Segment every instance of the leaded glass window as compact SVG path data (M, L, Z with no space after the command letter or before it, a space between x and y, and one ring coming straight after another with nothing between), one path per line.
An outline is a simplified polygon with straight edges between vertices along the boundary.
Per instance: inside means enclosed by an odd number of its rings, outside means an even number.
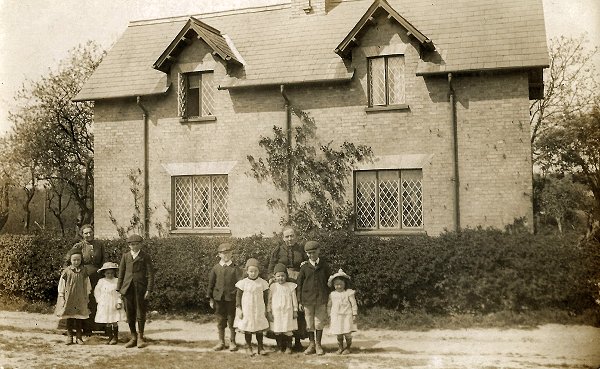
M369 106L381 106L405 104L405 61L403 55L394 55L390 56L384 56L368 58L368 84Z
M175 229L204 229L229 228L228 200L229 196L227 175L204 175L202 176L181 176L173 177L173 195L174 225Z
M417 169L403 170L355 171L355 194L356 228L360 230L391 230L423 228L423 202L422 169Z
M215 115L215 99L214 76L214 72L195 72L193 73L183 73L179 75L178 88L178 106L179 116L183 118L195 118Z

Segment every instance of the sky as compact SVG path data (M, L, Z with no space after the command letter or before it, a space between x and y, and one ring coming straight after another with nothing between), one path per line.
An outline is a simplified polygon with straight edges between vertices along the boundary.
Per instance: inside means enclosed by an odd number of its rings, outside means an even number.
M287 2L285 0L91 0L0 0L0 136L11 130L7 111L15 111L14 96L25 80L36 80L58 65L59 61L67 56L68 50L91 39L99 43L103 48L108 49L113 45L126 28L129 21L195 14L208 12L259 6ZM600 45L600 0L543 0L547 35L549 39L560 35L575 36L587 32L592 45ZM600 72L600 53L594 61Z

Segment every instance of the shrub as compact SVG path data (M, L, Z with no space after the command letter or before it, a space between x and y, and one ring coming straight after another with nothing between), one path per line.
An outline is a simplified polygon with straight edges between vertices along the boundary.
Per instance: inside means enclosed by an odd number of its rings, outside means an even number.
M401 311L440 314L485 314L505 311L518 312L554 309L576 313L595 307L594 299L598 291L595 285L600 279L600 245L591 242L579 245L574 237L536 236L526 233L507 233L496 230L477 230L443 234L438 237L410 236L387 238L358 236L344 231L314 233L308 236L321 242L323 259L329 261L334 271L342 267L352 278L351 286L357 290L357 299L362 307L381 307ZM266 270L270 250L281 240L277 237L267 238L259 235L245 238L172 237L151 239L146 242L146 249L152 256L156 270L156 286L150 308L169 312L209 311L206 293L209 269L217 262L217 245L225 240L235 246L234 261L242 266L249 257L257 258ZM19 236L1 235L0 240L0 292L35 300L52 301L56 298L56 286L64 255L75 240L47 238L40 236ZM127 249L124 240L99 240L105 246L108 260L119 262L121 253Z

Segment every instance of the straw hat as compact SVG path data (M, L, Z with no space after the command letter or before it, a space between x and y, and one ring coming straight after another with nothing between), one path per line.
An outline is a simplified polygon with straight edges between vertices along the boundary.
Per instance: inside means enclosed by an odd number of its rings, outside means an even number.
M327 285L331 288L332 288L333 282L333 280L337 278L342 278L347 280L345 281L350 281L350 276L345 273L342 269L339 269L335 274L331 275L328 279Z
M113 269L118 269L119 267L117 263L111 262L105 262L102 266L97 272L99 273L104 270Z

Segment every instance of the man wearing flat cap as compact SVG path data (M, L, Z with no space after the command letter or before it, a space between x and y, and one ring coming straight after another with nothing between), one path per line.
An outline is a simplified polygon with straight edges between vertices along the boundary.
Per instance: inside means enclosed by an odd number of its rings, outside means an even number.
M124 346L128 348L137 346L139 348L145 347L144 332L147 308L147 301L154 285L154 270L151 258L145 251L141 250L143 243L143 238L138 235L132 235L127 238L127 243L130 249L130 251L124 253L120 261L117 289L121 294L124 304L130 330L131 334L131 338ZM136 320L139 330L136 330Z

